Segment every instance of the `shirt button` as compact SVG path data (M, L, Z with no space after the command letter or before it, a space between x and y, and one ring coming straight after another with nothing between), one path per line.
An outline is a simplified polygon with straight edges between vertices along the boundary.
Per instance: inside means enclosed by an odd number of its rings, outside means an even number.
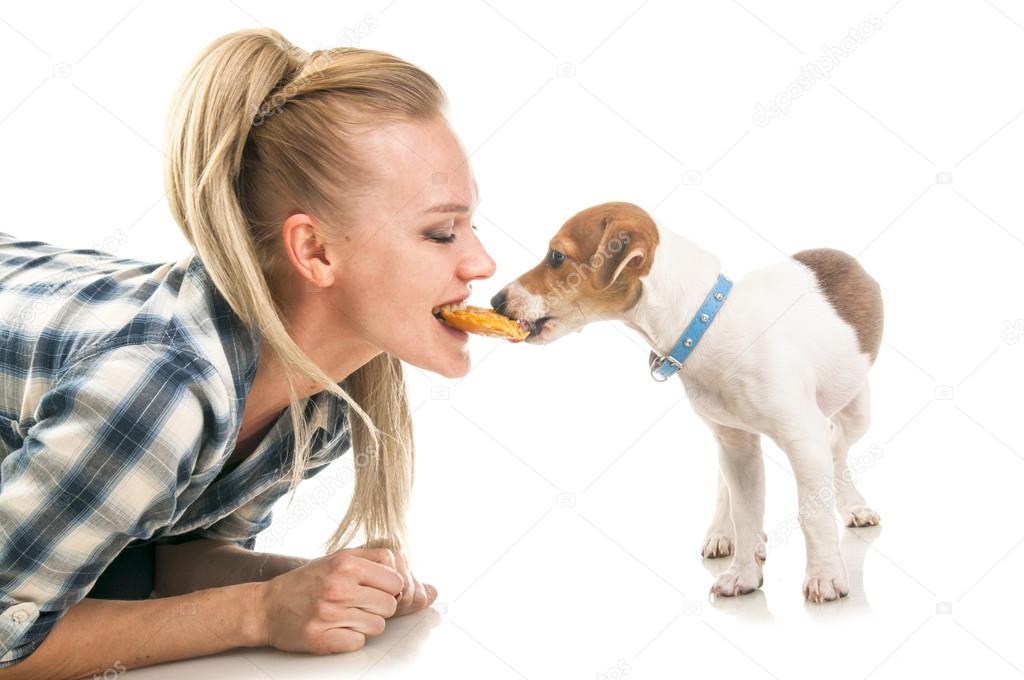
M13 623L22 624L32 619L33 611L36 605L30 602L16 604L4 611L2 615L9 618Z

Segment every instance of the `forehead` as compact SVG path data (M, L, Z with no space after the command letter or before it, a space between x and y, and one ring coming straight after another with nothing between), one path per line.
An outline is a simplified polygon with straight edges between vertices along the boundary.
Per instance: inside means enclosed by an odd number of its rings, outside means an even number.
M593 212L584 211L574 216L564 223L550 242L551 247L560 251L572 257L589 256L597 250L604 232L604 215Z
M398 201L409 211L422 211L431 206L443 203L456 203L473 206L479 200L476 182L463 147L444 119L438 117L427 121L402 121L379 126L361 139L373 172L383 192Z

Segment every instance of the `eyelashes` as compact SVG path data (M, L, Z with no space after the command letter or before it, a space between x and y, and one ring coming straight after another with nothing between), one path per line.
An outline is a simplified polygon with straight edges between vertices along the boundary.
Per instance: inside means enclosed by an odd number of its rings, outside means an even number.
M446 244L454 242L456 239L456 233L445 235L428 235L427 238L433 241L438 243L442 243ZM471 225L472 229L476 230L479 228L475 225Z

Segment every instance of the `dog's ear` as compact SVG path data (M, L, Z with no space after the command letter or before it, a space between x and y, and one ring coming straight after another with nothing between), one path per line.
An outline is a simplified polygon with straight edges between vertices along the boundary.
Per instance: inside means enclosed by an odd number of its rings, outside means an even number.
M652 236L653 224L642 223L633 218L619 218L612 216L606 216L602 219L603 233L596 252L591 257L591 265L595 268L594 285L598 290L606 289L614 283L627 271L631 273L650 269L646 265L650 260L654 243Z

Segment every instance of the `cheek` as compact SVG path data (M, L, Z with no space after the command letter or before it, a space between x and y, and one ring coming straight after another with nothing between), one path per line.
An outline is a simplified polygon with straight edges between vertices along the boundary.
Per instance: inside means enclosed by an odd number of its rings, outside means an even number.
M447 261L438 257L415 256L406 251L381 260L379 265L367 272L362 285L368 289L369 296L383 309L388 310L388 315L402 321L428 320L433 307L443 301L460 293L452 283L452 270Z

